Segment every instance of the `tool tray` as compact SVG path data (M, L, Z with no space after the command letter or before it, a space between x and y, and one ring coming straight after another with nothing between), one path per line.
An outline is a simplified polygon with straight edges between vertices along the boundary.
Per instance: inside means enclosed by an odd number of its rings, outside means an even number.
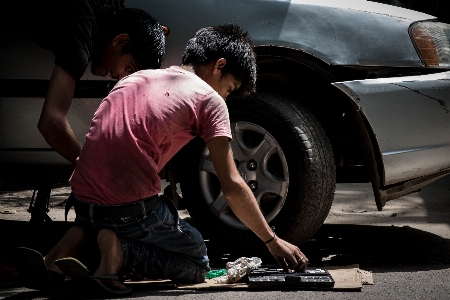
M250 287L260 288L273 287L288 287L295 288L293 287L310 288L329 288L334 286L334 280L328 271L324 269L308 269L304 272L285 272L281 269L261 268L253 270L248 274Z

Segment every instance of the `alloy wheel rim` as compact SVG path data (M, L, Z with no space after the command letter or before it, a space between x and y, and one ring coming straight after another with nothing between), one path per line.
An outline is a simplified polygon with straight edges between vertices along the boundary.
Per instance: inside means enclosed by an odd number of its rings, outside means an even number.
M231 127L233 140L230 144L237 169L240 175L249 186L255 197L266 221L269 222L276 217L285 203L288 191L289 183L289 174L286 158L280 146L276 140L267 130L256 124L248 122L232 122ZM204 200L215 216L227 225L242 230L248 229L234 214L229 207L223 194L220 190L220 185L207 148L205 145L201 158L199 168L200 185Z

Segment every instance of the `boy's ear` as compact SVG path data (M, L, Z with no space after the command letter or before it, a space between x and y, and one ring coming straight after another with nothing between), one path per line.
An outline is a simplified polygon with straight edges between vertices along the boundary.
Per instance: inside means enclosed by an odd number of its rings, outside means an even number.
M129 41L130 40L130 36L126 33L124 33L117 35L113 40L113 45L116 46L122 46L122 47L126 45Z
M222 58L218 59L214 65L214 71L213 69L214 74L215 74L222 71L222 70L226 64L226 60L225 58Z

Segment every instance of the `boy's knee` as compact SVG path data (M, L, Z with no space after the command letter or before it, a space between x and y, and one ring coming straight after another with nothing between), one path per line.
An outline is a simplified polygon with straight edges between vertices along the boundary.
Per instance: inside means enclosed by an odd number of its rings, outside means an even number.
M176 276L167 276L172 280L180 283L187 284L193 284L200 283L204 282L208 271L202 270L195 271L191 270L187 272L180 272L175 275Z
M84 229L82 227L78 226L73 226L75 227L72 227L67 231L65 236L69 239L74 242L78 242L84 240L86 233Z
M196 271L186 272L184 275L184 279L186 282L193 283L200 283L204 282L207 274L211 269L208 262L203 262L198 265Z
M208 275L209 270L201 272L200 271L197 277L197 283L201 283L205 281L206 277L207 273Z

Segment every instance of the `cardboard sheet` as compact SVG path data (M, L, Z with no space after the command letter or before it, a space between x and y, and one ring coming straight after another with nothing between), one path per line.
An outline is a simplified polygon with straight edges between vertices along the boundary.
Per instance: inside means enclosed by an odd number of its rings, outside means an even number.
M330 273L335 282L334 287L329 289L348 290L360 290L363 285L369 285L373 284L372 272L359 269L359 265L351 265L349 266L331 266L325 267ZM173 282L169 280L153 280L149 281L127 282L126 283L137 289L151 289L156 290L179 289L202 290L224 290L247 289L255 289L250 287L247 282L239 282L231 284L219 284L213 279L208 279L203 283L197 284L177 285ZM279 288L270 288L273 290L279 290ZM293 288L289 288L291 291Z

